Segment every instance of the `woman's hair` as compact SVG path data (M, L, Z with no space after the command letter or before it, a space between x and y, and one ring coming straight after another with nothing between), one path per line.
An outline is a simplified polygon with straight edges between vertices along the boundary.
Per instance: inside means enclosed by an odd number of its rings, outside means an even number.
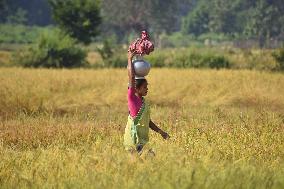
M138 89L146 82L148 81L145 79L135 79L135 85L136 89Z

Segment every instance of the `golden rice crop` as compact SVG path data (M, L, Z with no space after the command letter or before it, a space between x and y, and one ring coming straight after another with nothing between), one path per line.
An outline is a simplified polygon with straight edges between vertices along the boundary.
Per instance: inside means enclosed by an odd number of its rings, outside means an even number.
M156 156L152 158L145 153L140 157L131 155L124 151L122 144L123 134L128 112L126 95L127 89L127 71L120 69L107 69L93 70L77 69L71 70L0 68L0 188L284 188L284 74L255 71L211 70L152 69L148 78L149 86L149 99L151 103L151 118L172 136L169 141L164 141L155 133L151 132L148 148L154 148Z

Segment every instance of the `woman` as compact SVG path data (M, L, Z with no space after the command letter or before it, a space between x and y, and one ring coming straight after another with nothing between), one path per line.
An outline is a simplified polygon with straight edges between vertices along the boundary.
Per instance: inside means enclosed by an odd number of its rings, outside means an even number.
M149 140L149 128L160 134L164 139L168 139L169 135L158 127L152 121L150 117L150 109L148 101L144 99L148 92L147 84L148 86L147 79L143 78L135 79L135 73L133 64L132 59L135 54L130 52L128 54L128 75L129 79L128 96L128 104L129 112L128 121L125 129L124 140L124 145L127 150L132 151L136 150L139 154L144 146Z

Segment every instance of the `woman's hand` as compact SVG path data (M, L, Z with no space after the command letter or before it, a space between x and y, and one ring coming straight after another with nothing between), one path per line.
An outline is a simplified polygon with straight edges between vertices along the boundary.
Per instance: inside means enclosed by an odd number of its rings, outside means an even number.
M134 87L135 87L135 74L134 67L132 61L132 59L135 54L131 52L128 52L128 67L127 65L128 69L129 85L129 86Z
M154 122L151 121L153 120L150 120L149 127L156 132L160 134L163 138L164 139L166 140L170 138L170 136L168 135L169 134L159 128Z
M163 131L160 133L163 138L163 139L167 140L171 137L167 134L169 133L167 133Z
M128 60L132 61L132 59L135 55L136 54L129 51L128 54Z

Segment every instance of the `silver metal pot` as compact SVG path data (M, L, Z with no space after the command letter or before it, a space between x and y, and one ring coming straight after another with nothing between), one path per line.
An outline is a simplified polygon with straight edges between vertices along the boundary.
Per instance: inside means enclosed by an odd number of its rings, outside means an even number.
M135 73L135 75L139 77L143 77L147 76L149 72L151 67L149 63L144 60L142 56L136 56L133 62L134 69Z

